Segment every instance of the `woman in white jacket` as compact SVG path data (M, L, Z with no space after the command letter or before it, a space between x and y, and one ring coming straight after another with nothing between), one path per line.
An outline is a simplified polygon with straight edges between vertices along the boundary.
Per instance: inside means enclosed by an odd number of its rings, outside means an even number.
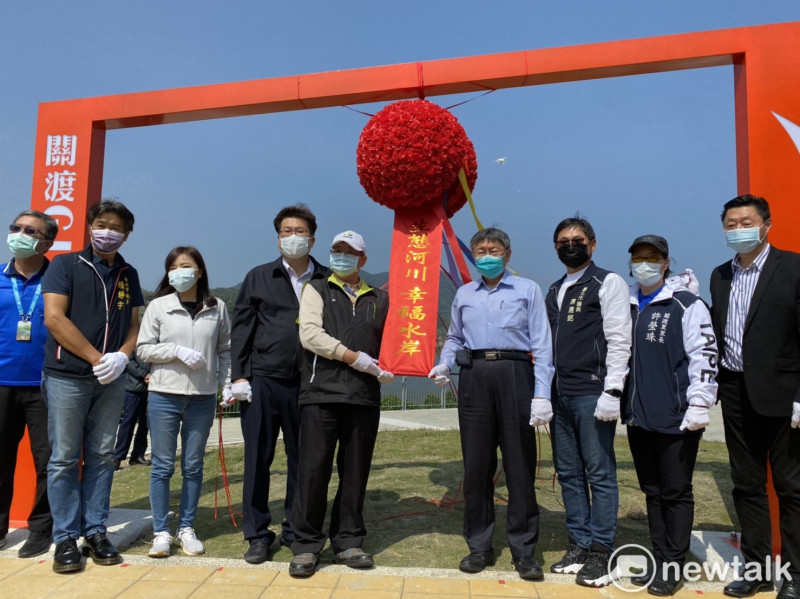
M155 537L148 555L152 557L168 557L172 540L168 523L170 483L174 470L178 434L181 434L181 468L183 477L176 542L186 555L199 555L205 551L194 532L194 522L202 486L204 451L214 417L218 387L230 385L230 320L225 303L210 294L207 272L201 255L195 247L175 247L165 259L165 273L151 302L145 311L137 342L137 354L140 360L151 363L148 404L148 419L150 428L152 455L150 498Z

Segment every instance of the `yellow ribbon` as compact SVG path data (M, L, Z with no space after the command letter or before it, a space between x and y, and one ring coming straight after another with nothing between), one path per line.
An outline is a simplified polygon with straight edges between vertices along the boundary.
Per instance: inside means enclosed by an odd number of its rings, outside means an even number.
M485 228L482 224L477 215L474 203L468 184L465 172L463 168L458 172L458 177L460 181L474 218L479 231Z

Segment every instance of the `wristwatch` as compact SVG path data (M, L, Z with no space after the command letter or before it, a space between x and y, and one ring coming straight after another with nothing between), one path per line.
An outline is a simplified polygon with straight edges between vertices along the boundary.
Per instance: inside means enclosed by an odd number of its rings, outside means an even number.
M607 389L609 390L604 390L604 393L613 397L617 398L621 398L623 391L619 389Z

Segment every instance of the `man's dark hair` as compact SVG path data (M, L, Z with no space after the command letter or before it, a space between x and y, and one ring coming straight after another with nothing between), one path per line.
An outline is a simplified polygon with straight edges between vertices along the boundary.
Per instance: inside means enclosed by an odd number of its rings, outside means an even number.
M169 270L178 257L185 254L192 258L202 272L201 278L197 279L197 300L208 306L213 306L217 304L217 299L211 294L208 274L205 263L201 254L194 246L177 246L170 251L165 260L164 265L165 274L160 282L154 295L154 299L177 292L169 282Z
M58 231L58 224L51 216L42 212L35 210L25 210L18 214L13 221L14 224L20 218L24 216L29 216L37 218L41 220L43 224L43 230L42 232L47 240L53 240L56 238Z
M118 201L109 199L105 199L93 206L89 211L87 215L88 224L91 226L94 221L101 216L108 213L117 214L123 221L126 233L132 232L134 224L134 216L126 206Z
M485 241L497 242L503 245L504 249L510 249L510 240L507 234L503 231L499 229L490 227L481 230L474 234L470 241L469 246L471 251L478 243Z
M595 240L595 234L593 228L589 222L578 214L577 213L574 217L566 218L559 223L556 228L553 235L553 243L557 242L559 233L563 230L569 228L578 228L586 235L590 242Z
M721 215L721 220L724 221L728 210L741 207L753 206L761 217L763 221L765 221L771 218L770 209L767 201L761 197L748 194L743 194L725 203Z
M301 202L296 205L285 207L278 213L273 222L276 233L280 233L282 221L287 218L293 218L300 219L305 221L312 237L314 237L317 228L316 219L314 215L306 205Z

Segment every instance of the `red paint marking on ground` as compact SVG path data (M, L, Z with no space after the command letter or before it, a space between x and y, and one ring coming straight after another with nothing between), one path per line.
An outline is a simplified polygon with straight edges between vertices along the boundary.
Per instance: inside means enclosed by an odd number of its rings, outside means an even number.
M119 566L123 568L129 567L130 564L124 563Z
M498 580L498 583L502 585L507 583L506 582L505 580L504 580Z
M219 567L218 566L217 571L221 571L224 570L224 567Z

